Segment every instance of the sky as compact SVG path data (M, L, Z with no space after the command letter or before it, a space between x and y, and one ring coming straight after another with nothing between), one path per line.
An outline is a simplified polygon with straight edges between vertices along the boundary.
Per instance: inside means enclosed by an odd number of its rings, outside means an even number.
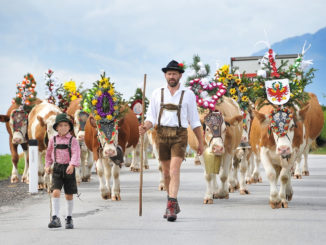
M33 74L37 83L36 89L39 98L44 99L44 73L49 68L54 69L54 74L62 82L72 79L79 85L83 81L83 88L89 88L99 77L103 69L115 84L117 90L122 93L125 99L129 99L135 92L136 88L142 86L144 74L147 74L146 96L149 96L154 89L166 84L161 68L166 66L172 59L190 64L194 54L198 54L204 63L208 63L214 72L217 64L228 64L231 56L248 56L266 47L255 44L261 40L266 40L265 31L271 44L287 38L317 31L326 26L324 14L326 4L324 0L307 1L303 0L266 0L262 1L252 0L203 0L199 1L189 0L177 1L121 0L117 1L107 0L58 0L54 1L34 0L1 0L0 21L0 115L6 113L16 92L16 83L20 82L28 71ZM0 123L0 154L9 153L8 136L5 126Z

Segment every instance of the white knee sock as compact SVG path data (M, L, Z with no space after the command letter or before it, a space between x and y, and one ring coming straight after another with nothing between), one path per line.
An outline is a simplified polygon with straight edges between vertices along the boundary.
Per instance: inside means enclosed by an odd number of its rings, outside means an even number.
M67 202L67 216L72 216L73 206L73 200L66 200Z
M58 216L59 218L60 204L60 198L56 198L52 197L52 215L54 216Z

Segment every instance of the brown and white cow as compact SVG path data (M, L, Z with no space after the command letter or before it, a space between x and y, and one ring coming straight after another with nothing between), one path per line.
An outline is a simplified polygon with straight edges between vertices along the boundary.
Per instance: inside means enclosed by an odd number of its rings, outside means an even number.
M250 142L257 161L261 161L265 170L267 178L270 184L270 194L269 203L272 208L288 207L288 201L292 200L293 191L291 183L290 170L296 159L301 153L303 149L305 129L302 121L305 117L306 113L310 106L308 106L300 110L295 110L292 108L287 108L289 112L282 112L274 113L273 119L270 119L271 112L273 108L271 105L265 105L258 111L254 111L255 116L252 122L252 125L250 133ZM270 124L276 121L280 124L275 127ZM277 190L277 184L280 177L280 191Z
M207 114L201 114L200 116L203 126L205 126L204 134L205 144L205 154L207 153L220 158L220 164L219 175L221 182L221 187L218 189L216 178L216 174L212 173L207 173L205 167L205 178L207 186L204 201L205 204L213 204L213 198L229 199L228 177L230 169L232 165L232 161L236 149L240 143L242 132L242 117L240 109L237 103L231 98L223 97L223 101L214 107L217 112L211 114L212 118L211 122L217 122L211 125L207 121ZM198 146L198 142L193 132L188 127L188 142L190 147L194 150L196 150ZM204 163L204 156L200 157L202 163Z
M86 145L93 153L93 158L96 163L97 173L99 178L101 195L103 199L111 198L116 201L121 200L120 193L120 182L119 177L120 171L120 167L109 158L117 155L117 145L121 146L123 152L130 147L136 147L139 139L138 120L134 112L129 109L120 121L119 120L117 134L118 134L113 143L110 143L101 137L94 118L91 114L86 123L85 130L85 141ZM113 175L113 180L112 193L111 190L110 183L111 175ZM121 108L121 112L125 110L125 108Z
M47 101L43 101L42 103L35 106L31 111L28 118L29 123L28 128L28 135L29 139L36 139L38 142L38 155L39 153L38 160L38 180L39 190L49 186L51 181L49 175L46 173L44 177L44 160L46 152L48 141L53 136L57 135L57 132L53 128L54 122L55 124L55 119L58 114L62 113L60 109L56 105L48 103Z
M304 161L302 172L300 165L302 156L298 157L295 168L294 175L295 178L300 179L302 178L302 175L309 176L308 163L308 155L311 145L321 133L324 123L324 114L322 108L319 103L316 95L312 93L308 93L310 98L307 104L309 107L304 120L305 132L306 132L305 137L305 146L303 151Z
M21 181L27 183L29 182L28 175L28 137L27 133L28 123L28 113L20 109L16 103L11 105L11 106L8 110L6 115L0 115L0 122L5 122L7 131L9 135L9 143L11 154L12 164L13 164L11 176L11 183L16 183L19 181L18 174L17 165L19 160L18 151L17 152L18 145L21 145L24 153L25 166ZM37 99L31 102L31 106L41 103L43 101Z
M74 124L74 133L76 137L79 142L81 150L81 162L80 167L76 168L76 180L78 184L82 181L85 182L89 182L91 177L91 170L93 166L93 153L87 147L85 143L85 128L86 122L89 116L90 115L82 110L81 104L82 98L77 99L72 101L69 106L67 110L67 114L73 118Z

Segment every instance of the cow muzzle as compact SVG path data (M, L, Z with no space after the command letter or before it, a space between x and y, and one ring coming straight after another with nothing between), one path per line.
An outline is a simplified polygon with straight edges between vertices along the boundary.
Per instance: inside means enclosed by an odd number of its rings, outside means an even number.
M281 146L277 148L277 153L283 157L284 158L288 157L291 153L291 148L288 146Z
M222 146L213 144L211 148L212 149L211 152L216 155L220 155L224 154L224 147Z
M108 149L104 149L104 157L113 157L117 155L117 151L115 149L109 148Z

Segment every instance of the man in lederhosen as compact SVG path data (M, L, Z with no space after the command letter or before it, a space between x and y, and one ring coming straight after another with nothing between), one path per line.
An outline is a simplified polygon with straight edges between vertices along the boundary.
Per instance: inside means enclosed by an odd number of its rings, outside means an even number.
M142 135L155 125L157 129L157 134L156 141L159 153L159 159L161 162L164 176L164 180L168 195L168 199L166 211L163 217L170 221L175 221L180 210L177 200L177 196L180 182L180 166L184 159L187 146L187 128L189 123L197 138L199 143L197 152L200 156L204 150L203 139L200 128L201 125L198 114L195 95L191 90L182 86L179 82L184 71L184 66L173 59L163 70L168 85L157 89L152 94L144 124L139 126L139 133Z

